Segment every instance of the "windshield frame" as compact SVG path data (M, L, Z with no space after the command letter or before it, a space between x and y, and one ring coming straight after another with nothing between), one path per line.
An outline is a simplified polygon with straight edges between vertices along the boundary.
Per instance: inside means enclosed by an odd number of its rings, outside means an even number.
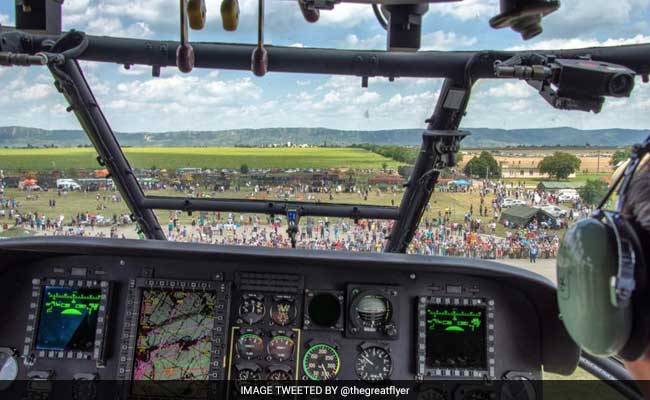
M445 78L434 112L423 132L422 145L399 207L312 203L289 201L181 198L145 195L119 143L103 113L79 65L78 60L118 63L126 65L151 65L153 76L158 76L161 67L175 66L176 42L92 36L73 31L59 36L39 35L2 27L0 31L5 44L1 50L12 50L17 53L44 54L57 89L62 92L97 152L99 164L106 167L132 213L131 217L147 239L167 240L153 209L191 211L224 211L260 213L275 215L297 212L299 216L326 216L347 217L357 221L361 219L391 219L396 221L384 249L388 252L405 252L413 236L432 194L441 170L454 165L460 141L469 134L458 130L468 105L473 84L479 79L496 78L495 65L517 57L530 56L533 52L482 51L478 52L433 52L399 53L394 52L282 47L269 46L269 72L313 73L360 76L365 83L369 77L381 76L391 78L400 77ZM537 51L533 54L551 54L556 57L579 59L590 56L592 60L624 64L640 75L650 74L650 66L644 61L650 52L650 44L588 49ZM198 68L250 70L250 55L254 46L211 43L194 43Z

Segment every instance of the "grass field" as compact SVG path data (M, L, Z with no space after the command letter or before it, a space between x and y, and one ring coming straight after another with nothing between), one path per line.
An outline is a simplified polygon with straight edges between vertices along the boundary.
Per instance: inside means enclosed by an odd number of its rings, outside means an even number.
M136 168L149 168L153 167L171 169L186 167L207 168L238 168L245 163L251 168L369 168L380 169L384 163L394 169L401 163L366 150L353 148L250 148L216 147L195 148L189 147L172 147L162 148L151 147L147 148L123 148L132 166ZM52 149L0 149L0 170L43 170L77 168L90 169L99 167L95 150L91 148L54 148Z

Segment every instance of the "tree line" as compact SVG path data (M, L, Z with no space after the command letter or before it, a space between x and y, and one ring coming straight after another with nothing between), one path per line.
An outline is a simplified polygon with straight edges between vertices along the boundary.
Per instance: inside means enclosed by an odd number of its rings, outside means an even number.
M396 145L377 145L367 143L363 144L354 144L349 147L356 148L361 148L394 160L412 165L415 161L417 157L419 149L415 147L402 146Z

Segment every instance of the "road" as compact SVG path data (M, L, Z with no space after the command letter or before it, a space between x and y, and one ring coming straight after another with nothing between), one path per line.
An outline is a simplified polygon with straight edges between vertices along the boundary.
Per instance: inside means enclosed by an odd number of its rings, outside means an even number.
M535 264L530 263L527 259L505 259L499 261L505 264L525 269L539 274L547 278L556 284L556 259L538 259Z

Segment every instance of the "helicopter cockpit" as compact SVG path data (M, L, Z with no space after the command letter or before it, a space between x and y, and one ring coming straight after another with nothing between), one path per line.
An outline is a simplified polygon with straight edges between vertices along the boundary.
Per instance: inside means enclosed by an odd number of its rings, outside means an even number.
M460 8L466 0L307 0L287 1L283 7L297 9L307 22L316 24L329 12L352 2L371 9L386 36L386 50L329 49L265 44L265 0L246 3L257 8L256 44L189 41L190 31L204 29L211 13L219 14L224 31L239 30L240 0L214 2L202 0L171 0L168 11L180 14L179 40L102 36L62 28L64 0L15 0L15 26L0 26L0 69L43 68L51 74L54 84L95 149L97 166L106 169L144 240L61 237L14 238L0 241L0 303L8 305L0 329L0 395L5 396L65 396L75 398L215 398L266 394L255 382L294 389L274 395L328 395L322 388L329 384L375 390L390 383L412 398L459 399L543 399L543 372L570 376L579 366L630 399L642 396L617 357L598 357L582 351L562 321L555 283L535 273L489 261L405 254L445 169L456 166L462 142L472 134L460 128L477 81L494 79L525 82L553 109L599 114L607 98L628 98L638 77L648 82L650 44L570 49L453 51L420 51L423 19L429 8L456 3ZM352 76L367 88L371 78L405 78L444 79L431 115L418 136L421 141L400 202L394 206L271 199L221 198L147 195L105 113L82 66L85 62L145 68L155 79L167 68L190 74L200 69L248 71L257 77L287 73ZM285 218L292 248L283 249L170 242L156 210L187 213L252 213ZM322 217L393 221L381 253L357 253L296 249L302 221L315 216ZM544 19L560 9L559 0L502 0L489 25L493 28L510 28L527 41L541 34Z

